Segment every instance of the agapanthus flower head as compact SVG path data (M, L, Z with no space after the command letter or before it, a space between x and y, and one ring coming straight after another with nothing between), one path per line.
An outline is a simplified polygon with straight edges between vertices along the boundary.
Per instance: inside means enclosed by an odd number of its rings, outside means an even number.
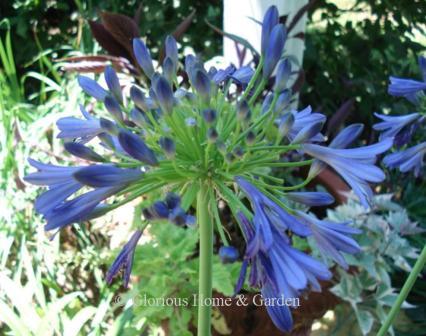
M383 115L375 113L375 116L381 119L383 121L372 126L376 131L381 131L379 138L379 140L383 140L385 138L394 138L401 133L406 132L410 132L411 126L422 116L418 113L412 113L407 115L399 116L393 116Z
M129 281L135 247L146 225L165 225L169 222L188 230L206 228L202 222L215 221L213 234L221 239L220 257L226 262L239 258L221 229L218 200L225 202L233 214L246 244L246 251L237 288L242 286L247 271L249 284L260 289L265 297L298 297L309 289L320 290L319 281L329 279L332 275L325 265L294 247L293 236L302 239L315 235L322 248L341 264L340 252L353 253L357 246L350 236L356 232L346 227L302 216L293 208L294 202L303 203L296 208L329 205L335 200L327 193L302 190L325 165L331 166L349 183L365 205L370 201L372 192L367 182L383 181L383 172L374 165L376 157L391 146L392 138L370 146L346 149L360 134L362 125L349 126L339 133L329 146L317 144L326 140L321 131L326 118L308 107L299 112L289 109L294 96L286 84L291 69L287 60L281 61L286 35L284 27L280 25L277 8L272 7L266 12L262 27L262 52L257 71L248 66L206 70L201 58L189 55L185 58L182 81L175 76L179 65L176 40L168 36L166 40L164 61L154 65L148 48L141 39L133 39L135 58L145 76L137 79L146 81L130 88L130 99L122 92L119 77L112 68L107 68L104 74L107 88L100 86L95 80L85 77L78 78L83 91L97 99L90 113L81 108L84 118L66 117L58 121L59 137L66 139L65 147L70 154L87 161L83 166L69 167L30 162L38 170L25 178L26 182L49 187L37 200L36 209L47 220L46 230L57 229L96 218L130 201L143 200L135 212L135 233L118 256L107 275L108 283L123 268L125 286ZM269 314L279 329L289 331L292 325L291 310L287 307L268 307ZM311 173L298 185L273 175L273 170L286 168L285 175L302 166L311 166ZM278 63L277 76L273 90L262 96ZM200 246L206 243L206 231L200 235ZM232 83L238 84L237 91L228 91Z
M388 167L391 168L398 168L403 174L412 170L414 172L415 176L419 177L422 173L422 169L424 165L424 158L426 151L426 142L423 142L416 145L401 151L399 151L386 155L382 162Z

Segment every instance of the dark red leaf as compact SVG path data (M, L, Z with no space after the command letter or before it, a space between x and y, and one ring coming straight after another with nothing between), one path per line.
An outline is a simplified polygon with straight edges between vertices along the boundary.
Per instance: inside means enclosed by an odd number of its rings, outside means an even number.
M305 74L304 70L300 70L297 78L292 87L292 92L296 93L299 92L303 85L305 80Z
M180 40L180 39L187 30L189 27L195 15L196 11L195 10L189 14L176 28L173 32L172 35L176 40Z
M343 124L354 108L355 99L354 98L350 98L342 104L339 108L328 121L326 134L329 135L335 134L340 128Z
M139 31L138 27L133 19L128 17L124 15L106 12L102 12L101 15L102 21L105 28L112 35L116 41L122 45L131 55L133 52L133 38L139 37Z
M298 22L303 16L306 12L310 10L316 2L318 0L310 0L307 4L300 8L299 10L294 16L292 20L287 27L287 31L288 33L295 27Z
M90 28L93 36L102 48L106 50L110 54L114 56L119 56L129 58L129 54L126 49L123 48L121 44L117 42L114 38L106 29L102 24L94 21L89 21Z

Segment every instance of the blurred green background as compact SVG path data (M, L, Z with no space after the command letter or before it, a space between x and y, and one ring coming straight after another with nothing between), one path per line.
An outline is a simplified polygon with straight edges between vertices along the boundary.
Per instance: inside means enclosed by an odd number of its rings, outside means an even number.
M222 27L222 2L218 0L180 0L121 1L117 0L69 1L11 0L0 2L0 290L0 335L135 335L141 332L135 326L134 311L115 306L112 301L119 286L106 287L104 280L106 268L126 234L123 230L128 219L124 209L102 221L65 229L60 238L50 241L43 230L43 221L33 212L33 201L38 191L22 182L22 178L28 170L26 158L30 156L46 161L53 157L59 163L64 154L54 131L54 122L61 116L74 115L83 99L72 72L64 72L60 60L65 57L106 54L92 36L88 20L99 21L102 10L139 18L140 35L146 38L156 58L161 48L161 41L195 10L195 15L180 41L182 48L191 47L206 60L222 53L222 37L206 26L205 19L217 27ZM409 103L388 96L386 90L389 74L405 77L418 77L417 57L425 51L426 2L421 0L341 1L318 0L309 10L304 61L305 78L300 97L300 106L309 104L330 117L329 134L347 122L362 122L366 124L364 138L368 142L376 137L371 131L373 112L393 111L397 113L411 112ZM406 208L410 216L426 229L426 190L424 180L392 173L378 191L396 193L398 203ZM425 282L417 284L408 301L418 305L415 313L404 315L409 325L425 314ZM234 279L224 270L222 276L223 292L231 292ZM401 287L407 273L391 271L393 285ZM417 247L424 246L426 239L418 235L408 239ZM147 278L146 268L137 265L136 278ZM154 281L169 281L170 274L161 274ZM399 335L415 335L414 330L398 330ZM189 266L185 271L191 274L194 270ZM184 239L176 232L177 241ZM154 253L148 245L146 253ZM164 319L174 312L165 312ZM136 322L143 325L143 318Z

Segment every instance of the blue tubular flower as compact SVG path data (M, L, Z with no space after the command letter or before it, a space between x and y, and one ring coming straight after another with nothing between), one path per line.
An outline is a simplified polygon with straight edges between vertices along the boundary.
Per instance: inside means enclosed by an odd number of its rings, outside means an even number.
M93 117L85 111L84 107L80 106L81 111L86 120L73 117L66 117L62 118L57 121L57 125L60 131L57 137L60 138L77 139L81 139L86 142L99 134L103 132L99 119Z
M137 38L133 39L133 50L135 58L147 77L150 78L154 75L154 69L151 56L145 44L141 39Z
M120 83L117 75L113 68L111 66L107 66L105 69L104 75L109 91L111 92L115 99L116 99L120 102L123 102L123 98Z
M171 138L166 137L162 137L161 139L160 137L159 143L162 149L164 150L165 154L168 158L172 158L175 156L176 152L176 146L174 142Z
M120 131L118 138L120 144L125 152L134 158L149 165L156 166L158 162L153 151L150 149L140 137L130 132L126 131Z
M70 196L79 190L82 186L80 183L72 178L74 172L78 170L81 167L69 167L57 166L49 164L44 164L35 160L29 159L29 163L39 171L32 173L24 177L24 180L29 183L36 185L46 185L50 189L38 197L35 203L35 207L36 211L42 214L45 214L60 204Z
M44 217L47 222L45 226L45 230L51 230L63 228L65 226L74 223L84 221L90 216L92 212L102 201L118 192L122 187L110 187L100 188L90 191L75 198L64 202L44 214Z
M223 264L224 263L232 263L239 259L239 253L237 249L235 247L231 246L221 246L219 250L219 256Z
M142 172L137 169L128 169L120 168L110 165L94 165L85 167L78 170L74 172L73 177L82 184L96 188L102 187L106 187L118 185L124 185L129 183L135 181L139 180L142 176Z
M163 62L163 74L169 83L172 83L174 78L176 74L176 69L174 64L170 57L166 57Z
M111 284L113 279L118 275L121 270L125 271L124 272L123 277L123 285L126 289L129 283L133 262L136 246L138 242L142 235L142 230L136 230L133 234L129 241L125 244L123 248L116 258L108 271L106 275L106 280L108 284Z
M196 70L194 74L192 85L193 85L197 92L203 99L204 101L208 102L210 98L211 88L211 83L209 78L205 73L204 71L200 70Z
M122 122L124 119L123 120L123 115L119 104L116 99L111 96L106 96L104 100L104 103L105 107L115 120L118 121Z
M243 232L247 242L247 248L239 279L236 288L237 293L243 284L248 263L252 264L249 276L249 284L253 287L260 287L263 296L269 298L279 298L283 296L286 298L297 298L310 285L317 290L321 290L317 279L324 280L330 279L331 275L326 266L306 254L291 247L287 236L272 228L273 243L267 252L259 248L255 250L250 247L257 244L257 233L253 230L252 225L244 215L240 213L238 216ZM289 331L292 327L292 319L289 307L285 306L277 306L273 309L268 309L268 312L275 325L282 331Z
M393 138L397 136L401 131L406 130L411 125L417 121L421 116L419 113L414 113L402 116L392 116L382 115L375 113L375 116L383 120L383 121L372 126L374 129L382 132L379 137L379 140L383 140L385 138Z
M319 121L311 124L308 124L299 131L290 143L295 144L313 141L311 140L322 136L320 132L323 126L323 121Z
M166 55L173 63L175 69L177 69L178 61L178 49L176 41L173 36L168 35L166 38L165 43L165 47Z
M251 202L254 213L253 221L256 228L256 239L251 242L255 245L248 245L249 251L255 251L260 248L263 251L267 251L272 246L273 242L272 227L275 227L280 230L284 230L289 229L299 236L308 236L310 232L309 228L304 224L300 223L296 218L288 213L282 208L263 194L255 187L247 181L241 177L236 177L235 180Z
M310 206L323 206L332 204L336 201L335 200L332 195L326 192L288 192L287 194L286 192L286 197L293 201Z
M420 176L422 171L424 156L426 152L426 141L421 143L407 149L386 155L382 162L388 167L391 168L399 168L400 171L404 173L413 170L416 177Z
M249 83L254 74L254 70L249 66L244 66L234 71L230 77L232 79L233 79L235 83L244 87Z
M211 80L216 84L218 85L226 81L230 78L233 73L235 73L236 69L234 65L229 65L228 67L224 69L220 69L216 71L216 73L212 76Z
M264 55L264 66L262 75L265 80L269 78L273 72L276 66L282 55L286 38L286 35L284 25L278 24L272 29L267 48Z
M367 182L380 182L384 180L385 176L382 170L374 165L376 160L376 156L388 150L392 145L392 139L386 139L373 145L358 148L346 149L339 149L329 148L313 144L305 144L301 147L306 153L315 158L330 166L338 172L352 188L362 204L368 208L372 198L372 191Z
M174 97L172 89L169 83L163 76L160 76L154 80L154 90L158 103L163 111L166 113L172 113L174 102Z
M276 6L273 6L269 7L265 14L262 22L261 45L261 54L264 55L267 49L270 44L269 42L271 33L273 29L279 22L279 15L278 10Z
M91 149L92 148L87 147L80 143L73 142L69 142L64 144L64 148L71 154L77 157L87 160L96 162L100 162L104 161L104 158Z
M356 241L349 236L353 234L360 234L361 231L347 225L351 222L339 223L334 223L329 221L321 220L306 214L298 210L298 215L305 220L305 221L310 227L312 231L312 235L319 249L324 256L330 257L342 267L347 270L348 266L343 256L338 252L344 252L350 254L354 254L362 251Z
M318 113L312 113L312 108L309 106L299 112L295 111L290 112L293 114L294 120L288 133L287 138L292 142L303 129L307 130L311 127L316 124L318 126L326 121L326 117L322 114ZM321 133L317 132L316 134L313 134L311 138L307 139L311 142L320 142L324 141L324 137ZM288 118L287 113L278 121L278 125L289 119Z
M285 91L287 83L291 73L291 64L289 60L285 59L279 63L276 74L274 86L274 91L279 92Z
M81 76L77 77L79 85L83 90L84 92L93 97L97 100L102 101L103 101L106 96L108 95L108 91L107 91L100 86L97 82L88 77L79 75Z

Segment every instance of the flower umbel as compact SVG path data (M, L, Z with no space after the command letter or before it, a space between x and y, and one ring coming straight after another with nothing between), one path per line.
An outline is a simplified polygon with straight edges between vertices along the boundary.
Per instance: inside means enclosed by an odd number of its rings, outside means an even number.
M291 90L287 85L290 69L289 60L282 59L286 35L284 27L279 23L277 8L271 7L266 14L262 26L262 52L260 62L256 70L249 68L206 69L203 62L193 54L186 57L184 69L179 68L177 43L170 35L166 40L166 53L162 69L155 68L148 48L141 39L134 39L133 44L135 57L145 75L133 82L129 100L121 90L121 85L113 68L106 67L105 77L108 88L104 88L94 80L86 77L78 77L83 90L96 100L94 110L89 112L82 108L84 119L69 117L58 120L59 137L67 139L67 152L86 161L85 165L77 167L62 167L30 161L38 171L27 176L25 181L50 188L36 200L36 208L47 221L46 230L57 229L102 215L130 201L143 199L143 209L135 212L135 232L118 256L107 275L108 283L124 268L124 286L128 285L137 242L147 224L157 225L157 220L200 230L200 294L211 296L211 268L213 248L213 235L220 237L223 247L218 253L225 262L235 261L239 255L230 246L220 220L218 201L223 200L234 215L235 222L247 244L239 286L243 283L245 273L250 265L249 285L260 288L265 297L298 297L309 289L320 290L320 280L330 279L331 274L325 265L294 247L293 237L305 238L313 235L322 249L339 263L346 266L341 252L358 253L356 242L349 235L356 233L345 224L330 224L300 213L290 206L291 201L310 206L327 205L334 201L330 194L300 191L325 164L331 166L349 183L366 206L373 195L368 183L383 181L384 174L374 163L377 155L388 149L393 142L390 138L370 146L345 149L359 134L363 126L353 125L342 131L327 147L321 130L326 118L309 107L299 112L290 110ZM275 169L286 168L286 175L301 166L311 166L311 174L298 185L288 184L272 174ZM291 309L268 307L269 314L277 327L286 332L292 329ZM199 335L207 335L210 328L210 307L199 307ZM261 98L267 82L279 63L279 67L273 91ZM187 81L178 78L177 70L186 72ZM239 87L233 95L229 90L231 84ZM250 202L250 206L242 200L245 196ZM315 159L304 158L305 153ZM196 219L191 214L196 210Z

